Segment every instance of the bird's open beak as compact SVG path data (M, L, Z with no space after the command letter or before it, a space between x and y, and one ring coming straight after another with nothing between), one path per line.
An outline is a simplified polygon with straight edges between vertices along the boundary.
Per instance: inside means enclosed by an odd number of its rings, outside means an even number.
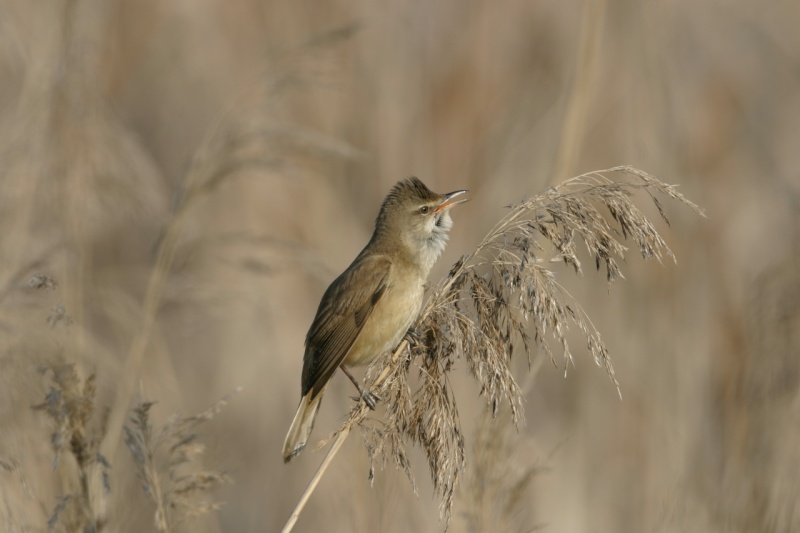
M469 200L468 198L455 198L467 192L467 190L459 190L457 191L451 192L444 195L445 199L441 204L434 209L434 213L438 213L442 211L450 208L458 204L463 203Z

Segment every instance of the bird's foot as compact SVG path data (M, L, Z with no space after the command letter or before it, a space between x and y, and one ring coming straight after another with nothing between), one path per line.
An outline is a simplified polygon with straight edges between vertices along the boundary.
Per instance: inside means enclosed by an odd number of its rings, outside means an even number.
M377 395L367 390L364 390L361 397L370 409L371 410L375 410L378 401L382 399Z
M418 331L414 327L410 327L404 336L404 340L408 342L410 349L422 343L422 338Z
M363 400L368 407L372 410L375 410L377 403L381 398L367 390L365 390L347 369L345 366L341 366L340 368L347 376L356 388L359 394L359 397L351 397L355 401Z
M377 402L381 400L379 396L369 391L361 390L360 392L360 396L352 397L353 400L357 402L363 400L370 410L376 410Z

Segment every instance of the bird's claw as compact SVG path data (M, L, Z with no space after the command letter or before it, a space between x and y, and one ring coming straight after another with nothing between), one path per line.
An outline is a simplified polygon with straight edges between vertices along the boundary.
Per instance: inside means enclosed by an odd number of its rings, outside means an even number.
M370 410L376 410L377 402L381 400L379 396L371 392L367 391L362 391L360 396L352 397L353 400L359 402L357 401L363 400Z
M422 339L421 335L417 332L415 328L410 327L404 336L404 338L408 343L410 348L421 343Z

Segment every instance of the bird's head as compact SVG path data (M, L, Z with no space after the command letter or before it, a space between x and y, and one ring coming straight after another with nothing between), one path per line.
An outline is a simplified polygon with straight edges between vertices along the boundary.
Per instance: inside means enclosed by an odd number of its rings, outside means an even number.
M375 236L389 241L395 246L403 246L425 271L429 271L435 261L444 249L449 231L453 224L448 210L455 206L468 200L462 196L467 190L454 191L446 194L439 194L432 191L418 178L413 177L396 184L384 200L376 222Z

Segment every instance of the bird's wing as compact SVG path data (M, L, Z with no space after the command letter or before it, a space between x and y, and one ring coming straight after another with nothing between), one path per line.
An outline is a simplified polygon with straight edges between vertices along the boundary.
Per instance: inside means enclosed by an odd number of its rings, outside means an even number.
M390 260L384 256L364 256L357 259L350 268L338 277L325 292L314 320L307 335L302 378L302 395L313 389L313 396L319 394L345 358L361 331L367 319L386 291L392 265Z

